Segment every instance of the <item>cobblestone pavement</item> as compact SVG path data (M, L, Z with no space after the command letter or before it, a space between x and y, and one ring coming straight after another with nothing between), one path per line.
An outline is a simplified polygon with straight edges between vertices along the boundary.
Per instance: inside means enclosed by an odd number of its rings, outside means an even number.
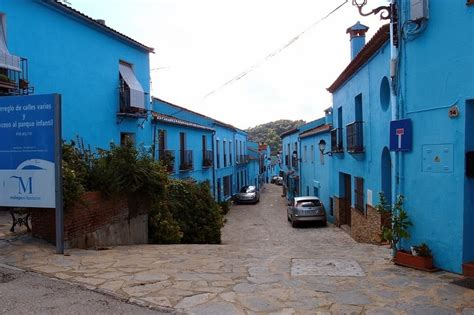
M460 276L444 272L427 273L396 266L391 263L389 248L356 243L342 230L332 227L306 227L293 229L286 219L286 210L284 199L280 197L281 187L268 184L262 193L260 203L256 205L240 205L232 207L223 230L223 245L157 245L123 246L101 251L71 249L66 256L55 255L53 246L36 241L0 242L0 262L6 263L54 277L84 284L92 288L158 306L171 307L181 311L196 314L462 314L474 314L474 291L450 283Z

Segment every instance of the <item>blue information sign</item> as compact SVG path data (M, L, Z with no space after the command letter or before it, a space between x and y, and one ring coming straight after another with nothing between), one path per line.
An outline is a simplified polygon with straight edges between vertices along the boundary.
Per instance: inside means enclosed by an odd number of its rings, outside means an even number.
M412 123L410 119L402 119L404 120L390 121L390 150L393 151L404 152L412 150Z
M0 206L15 207L25 207L56 208L56 180L57 172L55 160L58 152L59 136L58 123L60 127L59 104L59 95L52 94L46 95L0 97Z

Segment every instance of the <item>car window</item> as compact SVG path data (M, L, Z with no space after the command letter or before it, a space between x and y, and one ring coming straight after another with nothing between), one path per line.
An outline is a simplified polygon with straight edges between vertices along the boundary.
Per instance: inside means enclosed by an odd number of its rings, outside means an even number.
M308 208L313 207L317 207L321 206L321 204L319 200L304 200L306 201L301 201L297 202L296 208L297 207Z
M255 187L253 186L245 186L241 188L240 193L251 193L255 192Z

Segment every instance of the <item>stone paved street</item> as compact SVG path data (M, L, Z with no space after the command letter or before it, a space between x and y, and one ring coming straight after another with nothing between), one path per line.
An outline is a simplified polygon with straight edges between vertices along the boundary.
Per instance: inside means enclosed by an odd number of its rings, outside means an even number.
M125 297L137 302L158 306L171 307L181 311L197 314L404 314L474 314L474 291L450 283L460 276L444 272L430 274L396 266L391 263L389 248L355 243L343 230L332 227L306 227L293 229L286 219L286 209L280 186L267 185L258 205L239 205L232 208L227 217L227 223L223 230L223 244L218 246L204 245L182 245L162 246L158 245L124 246L101 251L71 249L66 256L55 255L53 246L37 241L17 240L13 242L0 242L0 263L5 263L53 277L84 284L89 287Z

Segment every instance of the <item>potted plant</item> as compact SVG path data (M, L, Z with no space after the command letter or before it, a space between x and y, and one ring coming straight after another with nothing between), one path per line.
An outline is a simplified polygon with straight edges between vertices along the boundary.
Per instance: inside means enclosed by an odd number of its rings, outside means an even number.
M376 207L377 210L383 217L389 215L390 218L388 223L383 225L381 236L382 239L388 241L392 249L393 260L395 264L422 270L430 271L435 270L433 266L433 260L431 251L427 245L423 243L418 246L413 246L410 252L405 251L400 248L400 243L401 239L409 239L410 235L408 231L408 228L413 225L409 218L407 213L403 207L404 196L400 195L393 206L388 205L383 193L379 193L380 198L380 202Z

